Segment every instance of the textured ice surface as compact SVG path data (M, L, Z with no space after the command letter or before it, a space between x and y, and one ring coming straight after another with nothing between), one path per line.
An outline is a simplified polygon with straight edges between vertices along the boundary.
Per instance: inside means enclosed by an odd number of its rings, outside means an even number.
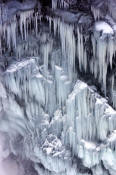
M11 14L11 20L7 23L1 24L0 38L1 60L0 83L0 131L5 134L8 142L5 151L0 145L0 160L4 159L5 164L0 162L0 167L2 170L2 163L5 168L8 164L14 171L9 174L17 175L18 168L15 160L9 164L10 152L20 159L18 163L26 159L31 162L36 172L31 173L30 168L27 174L50 175L115 175L116 173L116 112L108 103L106 99L101 96L96 92L96 88L91 87L81 80L80 71L83 75L89 72L101 85L102 93L107 94L107 76L109 69L112 71L114 66L115 46L114 28L106 20L98 21L101 17L100 11L92 6L91 10L93 11L96 22L92 24L92 17L88 14L82 12L76 13L61 10L54 10L58 7L68 9L69 5L69 1L59 1L53 1L52 6L53 10L51 15L44 16L44 18L32 9L36 1L30 1L28 6L26 2L22 4L16 1L11 1L6 5ZM115 74L112 78L111 90L112 92L113 105L116 106L115 97ZM23 169L25 172L25 167L23 164L21 172L21 175L23 175ZM88 31L92 31L91 35Z
M108 149L113 154L112 146L115 147L113 143L115 138L112 134L105 144L99 142L106 142L108 135L113 132L116 128L115 123L116 116L116 112L108 105L107 106L106 100L102 98L91 89L84 83L78 80L73 90L68 97L68 99L66 95L64 98L64 110L63 115L60 110L55 112L52 120L50 120L51 116L50 115L51 111L48 105L45 107L45 111L49 114L45 114L43 110L41 105L45 103L44 97L46 97L50 104L50 97L53 103L53 92L56 92L52 90L52 96L49 96L50 91L46 91L50 82L43 89L42 85L38 85L42 82L43 77L40 73L36 75L34 79L38 84L32 88L36 87L41 95L42 101L39 101L39 96L38 97L36 92L36 98L38 101L33 104L30 100L34 95L33 93L29 93L29 89L24 92L23 88L25 83L20 84L19 80L15 79L14 74L20 74L24 75L21 69L26 72L28 63L32 66L33 62L31 60L20 65L17 69L12 66L7 70L7 74L11 74L14 78L15 83L19 86L14 88L20 87L18 91L23 90L25 96L24 100L26 100L24 104L26 111L26 117L24 114L23 108L16 102L14 103L10 97L7 101L8 105L4 106L4 110L9 111L6 116L2 117L0 125L1 130L6 132L11 131L9 135L11 138L11 145L12 151L16 154L21 154L20 149L23 149L23 157L25 154L27 158L32 160L35 162L35 166L38 171L45 173L68 174L75 174L79 171L75 164L71 167L72 161L72 155L80 158L83 163L83 166L91 168L99 165L101 160L103 161L105 167L108 168L110 166L110 162L106 162ZM19 134L25 138L22 141L22 146L18 148L15 144L18 144L17 140L12 139L18 137ZM13 89L9 89L13 94L17 94L17 98L24 98ZM30 84L33 83L33 76L29 75L30 78L26 80L28 85L28 80ZM57 72L57 76L63 76L59 74L63 69L56 67ZM41 166L37 165L37 162L42 164L45 168L42 170ZM4 127L8 125L11 129ZM10 75L5 75L5 79ZM10 83L9 85L13 83L10 81L6 81ZM60 93L58 93L58 98L60 98ZM35 92L31 88L31 92ZM55 88L53 85L50 87ZM116 170L112 167L113 171ZM26 86L27 89L30 86ZM10 125L11 121L13 125ZM72 152L69 152L71 148ZM46 78L45 82L48 81ZM40 86L42 89L39 90ZM10 112L11 110L12 118ZM107 149L107 144L109 146ZM33 72L30 73L33 75ZM9 121L9 124L6 123ZM81 105L83 102L83 106ZM57 104L61 105L60 103ZM55 111L55 105L54 108Z

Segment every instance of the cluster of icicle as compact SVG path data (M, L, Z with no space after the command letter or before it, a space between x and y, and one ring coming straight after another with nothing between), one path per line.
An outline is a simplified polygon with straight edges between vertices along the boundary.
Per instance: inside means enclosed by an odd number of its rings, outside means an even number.
M103 39L100 37L96 39L96 36L91 36L91 41L93 52L93 56L91 60L88 55L86 46L85 46L87 38L86 37L82 32L81 28L78 25L76 29L72 23L72 25L65 23L58 18L51 19L53 18L49 17L48 16L50 27L52 22L54 27L54 32L55 36L57 33L59 37L60 37L62 50L62 55L67 62L68 66L68 73L71 74L73 74L75 69L75 59L77 56L80 71L84 71L87 72L87 69L90 69L90 71L94 76L94 77L98 79L99 81L103 86L104 93L106 94L106 83L107 71L109 64L112 70L112 62L113 56L115 53L116 47L115 49L115 44L113 38L105 39ZM77 39L75 36L75 31L77 35ZM89 61L89 65L87 64ZM72 75L70 75L71 78Z
M100 19L101 15L101 13L99 9L100 8L96 8L93 6L91 6L91 10L93 14L95 21Z
M53 22L54 31L54 35L58 35L60 37L62 52L62 56L64 57L65 61L61 63L63 68L67 70L70 78L71 80L74 75L75 71L75 58L79 59L78 60L79 66L80 71L87 71L87 69L90 69L91 73L95 75L93 76L98 79L101 84L103 84L103 88L105 95L106 93L106 80L108 65L110 64L111 70L112 68L112 62L113 56L115 52L115 48L113 39L108 39L106 42L106 39L100 39L102 38L96 39L95 36L90 37L92 41L91 41L93 49L93 58L90 60L88 55L86 45L85 47L86 39L87 41L86 36L82 34L82 30L78 25L77 28L73 25L67 24L62 21L58 18L54 18L48 17L47 18L49 21L50 29L51 31L51 25ZM4 23L4 25L1 25L0 39L1 53L3 48L2 45L2 40L5 40L7 44L8 49L11 50L12 47L16 50L17 54L18 58L19 57L25 53L26 51L30 53L30 47L32 48L31 51L31 55L37 55L38 51L37 49L33 49L32 42L30 38L28 38L29 31L31 31L31 25L33 22L36 36L37 36L38 30L38 18L39 20L38 14L33 15L33 10L29 11L21 12L19 21L18 22L16 16L14 16L12 20L8 23ZM21 36L22 40L26 40L28 41L26 44L21 42L21 44L17 45L18 31L17 33L18 27L19 26ZM89 60L90 66L87 63ZM77 37L76 39L75 34L76 32ZM64 65L67 64L67 67ZM48 46L46 46L46 50Z
M57 9L58 7L61 8L68 8L69 6L68 2L67 4L66 1L62 0L52 0L52 9Z
M101 159L106 167L114 168L114 164L111 166L109 159L107 161L107 155L112 156L115 161L115 151L116 125L116 112L107 104L106 100L102 98L84 83L78 80L73 89L73 84L65 73L62 67L57 66L56 60L59 59L54 57L57 53L52 57L55 62L52 62L52 74L45 73L44 66L37 65L36 58L12 64L7 70L4 75L4 86L7 87L8 94L7 105L2 96L2 104L5 112L1 118L0 126L0 130L2 130L10 133L12 150L16 154L17 152L24 155L35 162L35 167L39 174L54 175L52 174L63 175L83 175L78 169L76 163L72 162L72 157L75 156L81 158L84 166L92 169L94 175L99 169L102 171L101 164ZM14 141L17 133L24 137L24 148L23 152L20 152L20 146L15 149L15 143ZM23 107L16 101L15 96L24 103ZM10 121L8 127L5 127L7 120ZM45 168L39 167L38 160ZM84 175L89 175L90 173L85 172ZM5 114L8 118L4 118ZM71 149L66 150L67 147ZM7 96L3 97L7 99ZM72 150L71 154L69 150Z
M105 168L111 170L115 170L115 153L116 147L115 143L116 137L116 112L107 104L106 100L102 98L84 83L79 80L73 88L75 77L75 59L78 58L79 67L80 71L84 70L86 72L88 68L88 59L90 63L90 69L96 78L98 77L100 82L103 83L104 90L106 91L106 78L108 65L112 66L112 60L115 49L113 40L105 41L101 39L97 40L94 36L91 38L93 49L93 58L90 60L87 53L87 49L85 45L86 40L86 36L83 35L81 29L77 26L76 31L74 25L70 25L63 22L58 18L46 17L48 18L51 32L54 27L54 36L58 35L61 42L61 55L59 54L60 50L53 53L53 41L48 38L46 34L41 35L41 57L40 55L36 58L15 62L8 67L4 74L3 81L4 86L0 84L4 92L0 97L1 107L2 111L0 125L0 130L9 133L11 141L11 149L14 154L18 153L34 161L36 169L40 175L88 175L91 173L81 173L77 164L73 157L79 157L82 161L83 167L89 167L93 174L101 173L107 175L108 173L103 171L101 164L101 160ZM27 40L29 33L29 29L31 25L31 19L34 22L36 35L38 31L38 18L37 14L33 19L33 11L21 13L19 23L22 40ZM16 17L14 17L14 23L15 27L12 26L12 22L2 27L3 36L7 43L8 48L14 47L15 49L17 42L17 26ZM23 146L19 144L15 148L15 140L19 135L22 135L24 144ZM26 52L31 48L28 45ZM24 146L24 151L20 150ZM108 155L113 160L108 159ZM19 48L19 54L22 53ZM4 87L6 87L7 95L5 90ZM76 39L75 33L78 35ZM41 59L41 63L39 63L39 59ZM67 146L71 151L67 150ZM39 165L40 162L43 166Z
M113 150L115 150L115 141L116 137L115 133L116 127L116 112L106 103L105 99L103 99L85 84L85 83L78 81L75 86L72 92L68 97L67 101L66 102L66 122L63 128L64 128L64 132L65 134L63 138L64 144L68 145L69 144L72 150L73 154L78 156L82 159L85 166L88 167L92 167L96 165L96 164L99 165L100 159L105 163L103 164L108 163L107 156L107 151L111 152L111 156L113 154Z
M3 5L5 4L1 4L0 7L0 55L2 52L2 48L3 50L2 44L2 40L5 40L7 47L10 48L10 44L12 43L13 47L16 48L16 17L14 16L12 20L12 24L10 21L7 25L6 22L4 22L7 18L7 11L8 9Z
M9 50L14 49L12 50L16 50L17 46L18 41L17 43L18 35L20 38L20 35L23 41L27 40L29 32L30 31L32 31L31 24L32 26L32 22L33 23L35 31L36 35L37 34L38 26L37 28L38 22L37 24L38 20L38 14L37 12L35 16L32 14L34 14L34 10L31 10L27 11L23 11L18 14L19 16L19 21L16 16L15 14L8 22L4 22L3 24L0 24L1 29L0 32L0 49L1 51L7 49L2 45L3 41L2 43L3 40L5 42L8 49ZM17 54L18 56L18 53ZM19 55L20 57L20 54Z
M115 49L115 44L113 39L110 39L106 41L103 39L96 40L93 36L92 40L93 50L93 58L91 62L91 69L92 73L94 73L95 78L99 77L99 82L102 82L103 83L103 87L106 94L106 81L108 65L110 65L111 70L112 68L112 64L113 56L115 53L116 47ZM96 59L97 56L97 61Z

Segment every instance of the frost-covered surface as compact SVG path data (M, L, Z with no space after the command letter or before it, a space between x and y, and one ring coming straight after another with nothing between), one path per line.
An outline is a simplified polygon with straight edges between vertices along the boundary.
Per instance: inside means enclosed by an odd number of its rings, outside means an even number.
M9 172L13 169L12 175L16 175L20 172L21 175L96 175L116 175L116 111L107 103L113 101L113 107L116 107L116 88L115 65L115 22L110 13L101 15L100 9L104 5L98 3L96 7L101 7L95 10L95 2L94 2L90 8L93 14L80 11L69 10L69 5L75 5L75 1L64 1L52 0L52 9L49 14L46 11L46 16L40 13L39 9L34 10L35 5L35 1L28 1L28 6L26 0L23 4L17 1L11 1L1 6L1 9L7 9L8 11L2 10L2 19L4 14L9 14L7 20L2 20L0 34L0 126L1 137L0 150L0 174L4 170L6 166L10 166ZM82 79L83 78L91 85L95 82L99 82L101 90L104 96L109 95L107 100L100 95L95 86L88 86ZM89 73L89 77L85 78ZM91 75L94 80L91 80ZM1 175L7 175L2 173Z

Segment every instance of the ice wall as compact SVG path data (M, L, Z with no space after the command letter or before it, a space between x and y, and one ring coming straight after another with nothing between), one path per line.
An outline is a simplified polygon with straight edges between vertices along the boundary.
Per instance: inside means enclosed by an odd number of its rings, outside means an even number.
M94 32L92 36L91 34L91 45L93 54L91 59L90 60L90 55L88 53L88 45L86 46L87 41L87 37L83 32L83 28L80 26L76 25L76 27L74 27L74 22L72 25L67 23L65 23L59 18L54 19L48 18L51 24L51 20L52 20L54 28L55 35L57 30L57 34L60 36L61 42L62 54L64 58L68 60L68 72L70 73L75 71L75 61L77 58L79 65L80 72L81 71L88 72L88 68L90 71L98 80L102 85L104 92L105 95L106 93L106 82L108 66L110 65L110 66L112 70L112 60L115 53L115 43L114 38L113 36L114 32L110 25L109 26L106 22L100 21L101 22L96 22L94 28ZM66 19L70 24L70 21L68 21L68 14L66 17L64 16L65 21ZM102 35L100 37L100 35L101 30L102 31ZM89 64L86 63L90 62L89 63Z
M70 80L74 74L71 73L75 72L75 61L78 62L80 71L88 72L88 69L92 75L93 74L95 78L97 78L103 89L105 96L107 91L106 87L107 79L107 72L109 64L112 70L112 60L115 52L114 29L107 23L103 21L98 22L97 21L93 27L93 34L90 36L91 40L89 44L92 48L92 54L90 60L90 53L88 50L90 46L87 45L88 41L88 36L83 32L84 28L81 25L82 22L85 23L85 19L89 21L91 17L84 17L78 22L77 14L75 15L71 13L62 14L59 10L60 16L55 18L47 17L50 25L53 24L54 35L59 37L59 41L61 44L62 51L62 55L64 58L65 62L60 64L67 64L67 70L69 74ZM41 40L38 34L39 28L38 23L41 19L41 15L39 15L32 10L28 11L19 13L19 20L14 16L9 24L5 24L1 26L1 52L3 51L2 40L6 43L9 51L14 50L17 56L19 57L25 54L25 53L32 56L38 56L39 52L38 45L36 39L37 36ZM29 37L29 31L33 31L36 35L31 33ZM49 59L45 55L44 61ZM51 47L53 46L46 46L45 50L47 50L47 47ZM90 64L86 64L89 60ZM19 43L20 38L21 37L22 39ZM32 43L35 41L34 46ZM19 27L19 33L17 33ZM65 19L66 23L63 22ZM33 27L34 24L34 29ZM65 68L66 70L66 65Z
M81 80L80 72L84 74L92 74L96 80L101 84L103 93L107 95L107 79L108 69L113 70L114 65L115 47L115 33L111 25L104 21L98 21L100 18L99 12L94 12L94 17L97 21L92 26L91 22L92 18L84 13L74 13L69 11L55 10L58 7L64 7L58 5L59 1L53 1L53 11L54 16L50 15L43 16L33 10L23 11L16 13L9 22L1 24L1 60L7 60L8 64L0 71L0 131L7 134L9 138L9 149L15 156L32 161L37 174L44 175L116 175L116 160L115 156L116 152L115 144L116 140L116 112L112 107L108 105L108 101L104 98L100 96L95 87L91 87ZM112 86L111 90L114 107L115 105L115 76L112 76ZM93 31L89 35L90 25Z
M4 106L4 111L8 111L12 114L6 114L7 119L2 117L0 125L1 131L9 132L8 125L11 131L9 134L11 138L10 146L14 154L19 154L31 160L35 163L35 167L39 174L77 174L81 175L81 171L85 169L85 174L97 171L94 166L98 167L99 171L105 172L105 170L100 167L100 162L102 161L106 169L110 169L115 172L115 156L111 160L107 160L107 155L112 156L115 152L115 131L116 127L115 125L116 113L107 103L107 101L100 96L84 83L78 80L73 90L67 88L64 86L72 87L69 83L64 80L62 73L62 68L58 67L55 67L55 77L57 77L57 82L53 83L50 79L46 78L40 73L38 71L34 60L23 62L23 63L14 68L14 66L10 67L5 74L6 81L5 86L10 90L9 96L7 101L8 105ZM35 67L34 72L31 72L26 77L26 71L30 71L30 66ZM20 82L16 77L19 75L25 75L27 80L20 79ZM76 166L76 157L82 161L82 165ZM23 137L20 143L17 139L21 135ZM111 166L109 161L114 161L114 164ZM14 79L15 87L10 79ZM16 89L9 88L11 84ZM19 103L22 98L24 103ZM17 101L13 96L17 95ZM56 93L57 95L56 99L54 99ZM52 91L48 90L49 86ZM6 123L8 119L9 124ZM43 166L39 165L40 162ZM9 99L13 97L13 100ZM12 125L10 124L12 120ZM73 163L74 159L75 163Z

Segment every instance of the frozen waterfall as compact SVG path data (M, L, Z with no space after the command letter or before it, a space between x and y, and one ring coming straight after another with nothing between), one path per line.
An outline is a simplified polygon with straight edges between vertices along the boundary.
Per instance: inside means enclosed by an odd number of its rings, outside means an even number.
M52 0L50 6L43 7L44 2L39 1L26 0L22 2L12 0L5 3L0 3L0 175L7 175L9 171L13 175L107 175L116 175L116 72L116 54L115 25L114 13L111 13L112 5L110 4L108 14L102 10L103 4L106 9L107 3L92 2L89 8L90 12L80 10L82 5L73 0Z

